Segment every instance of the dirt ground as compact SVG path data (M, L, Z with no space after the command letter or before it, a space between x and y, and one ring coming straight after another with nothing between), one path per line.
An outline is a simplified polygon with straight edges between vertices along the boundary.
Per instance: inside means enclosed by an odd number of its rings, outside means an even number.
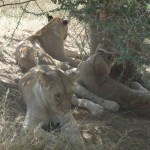
M1 30L0 39L0 141L1 149L7 149L11 150L16 148L9 146L13 144L15 138L20 132L21 127L24 119L26 107L22 101L22 98L19 92L17 84L18 79L22 77L23 74L21 72L15 61L14 56L15 48L19 42L22 39L46 24L46 18L24 18L21 23L15 34L12 39L12 34L16 26L16 20L14 19L3 16L0 23ZM136 116L133 112L129 111L120 112L116 114L106 113L102 118L94 117L86 111L78 109L74 109L74 115L77 121L79 126L86 145L88 150L150 150L150 119ZM69 33L71 36L67 39L66 46L75 50L81 49L88 50L88 46L80 43L88 39L81 37L85 34L83 28L78 25L75 20L74 24L70 24L70 29ZM19 145L16 150L27 149L25 147L20 148ZM77 43L80 38L83 39L78 43ZM31 147L31 149L36 149L36 148ZM77 47L78 44L81 47ZM44 149L39 147L38 149ZM78 32L73 32L78 30Z

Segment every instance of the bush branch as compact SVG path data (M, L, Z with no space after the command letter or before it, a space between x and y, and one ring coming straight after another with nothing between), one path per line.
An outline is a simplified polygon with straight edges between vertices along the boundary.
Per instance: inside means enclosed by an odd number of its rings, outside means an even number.
M10 43L13 39L12 38L13 38L16 31L17 30L23 16L28 5L30 1L29 0L26 4L26 6L25 6L21 15L18 22L16 27L13 32L11 38Z
M14 5L19 5L27 3L34 1L37 1L35 0L29 0L27 1L15 3L4 4L4 1L2 6L1 4L0 7L2 7Z

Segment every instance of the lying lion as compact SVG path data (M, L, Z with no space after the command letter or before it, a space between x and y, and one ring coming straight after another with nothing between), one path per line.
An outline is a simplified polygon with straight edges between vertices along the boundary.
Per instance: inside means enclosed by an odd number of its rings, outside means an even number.
M80 70L79 79L79 83L91 92L104 99L107 99L112 100L116 102L122 107L128 106L137 109L143 110L148 109L146 110L150 109L150 92L146 90L141 90L140 86L138 91L137 89L137 85L136 84L136 89L132 89L110 78L109 75L110 70L113 65L115 59L117 54L114 52L109 52L104 50L99 47L95 53L85 61L81 63L78 67L79 72ZM81 92L81 90L76 90L76 94L82 97L86 95L84 93L84 91ZM102 104L102 101L97 100L93 98L91 100L98 104Z
M61 129L62 132L68 136L71 143L75 144L83 144L83 141L79 132L78 127L72 115L71 111L71 107L72 89L72 82L66 75L62 70L58 69L55 67L47 65L41 65L31 69L28 73L26 73L22 79L20 79L19 83L19 87L23 97L23 99L27 107L27 110L24 122L23 124L23 128L25 131L34 127L35 127L40 123L42 123L43 127L45 125L46 126L49 122L53 122L54 125L58 126L58 124L60 125Z
M49 23L46 25L41 29L31 36L20 42L20 43L16 50L15 55L16 62L20 65L20 67L26 71L27 71L31 68L37 65L44 64L55 65L65 70L66 69L68 69L68 65L65 63L62 62L69 62L69 65L75 67L77 66L80 61L76 59L75 59L65 56L64 51L64 40L65 40L67 36L68 26L68 21L60 18L55 18L49 17Z
M97 117L101 117L101 116L105 110L113 112L117 112L119 110L120 106L119 104L113 101L108 100L100 97L96 95L83 86L81 84L77 83L77 79L75 83L74 81L73 90L73 92L74 94L72 98L71 103L72 105L87 109L91 114ZM70 74L78 74L79 76L80 72L77 69L73 68L75 69L70 69L65 72L70 76L73 76Z

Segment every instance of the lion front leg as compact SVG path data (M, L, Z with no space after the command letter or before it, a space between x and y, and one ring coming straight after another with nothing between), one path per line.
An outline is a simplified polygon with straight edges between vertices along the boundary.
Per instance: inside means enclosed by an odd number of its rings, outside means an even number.
M22 130L25 131L27 131L30 127L34 128L32 127L35 126L34 123L33 119L34 121L34 117L31 117L31 115L30 111L27 111L26 114L25 119L23 123L23 127Z
M75 106L76 106L87 109L91 114L95 116L99 116L100 117L103 113L104 109L103 106L100 105L92 102L92 101L85 99L80 99L78 98L74 95L71 100L71 104Z
M78 83L74 83L73 90L74 93L79 96L87 99L90 100L90 101L100 105L101 106L105 109L109 111L115 112L119 110L120 106L117 102L109 100L106 100L98 96L87 89ZM93 106L90 105L93 105L88 103L89 105L87 109L89 109ZM83 104L81 105L84 105L84 103L82 99ZM76 102L77 104L77 99Z
M73 91L76 95L90 100L100 105L104 102L104 99L100 97L99 97L93 93L91 92L80 84L75 82L73 87Z
M117 112L119 110L120 106L117 102L109 100L104 100L104 103L103 101L102 106L107 110L113 112Z
M39 119L40 113L34 111L29 109L29 111L27 108L27 110L24 122L23 121L23 126L22 130L26 132L27 130L31 130L38 125L41 121L40 117Z

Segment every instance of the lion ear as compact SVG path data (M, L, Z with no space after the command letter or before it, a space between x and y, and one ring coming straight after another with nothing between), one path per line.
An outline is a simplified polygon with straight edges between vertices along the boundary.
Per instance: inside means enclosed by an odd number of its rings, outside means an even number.
M42 85L46 86L46 87L51 85L51 84L55 82L55 78L53 74L49 75L48 75L45 73L41 71L37 71L36 74L37 79Z
M95 52L96 53L105 53L103 48L102 44L98 44L96 49Z
M53 16L49 16L47 13L47 15L48 23L52 18L53 20Z
M102 48L104 47L100 44L99 43L96 49L95 53L98 53L110 55L113 57L115 57L119 56L119 53L116 51L108 51Z
M118 57L119 53L117 52L108 52L107 54L106 52L107 58L108 60L113 61L114 61L115 58Z

